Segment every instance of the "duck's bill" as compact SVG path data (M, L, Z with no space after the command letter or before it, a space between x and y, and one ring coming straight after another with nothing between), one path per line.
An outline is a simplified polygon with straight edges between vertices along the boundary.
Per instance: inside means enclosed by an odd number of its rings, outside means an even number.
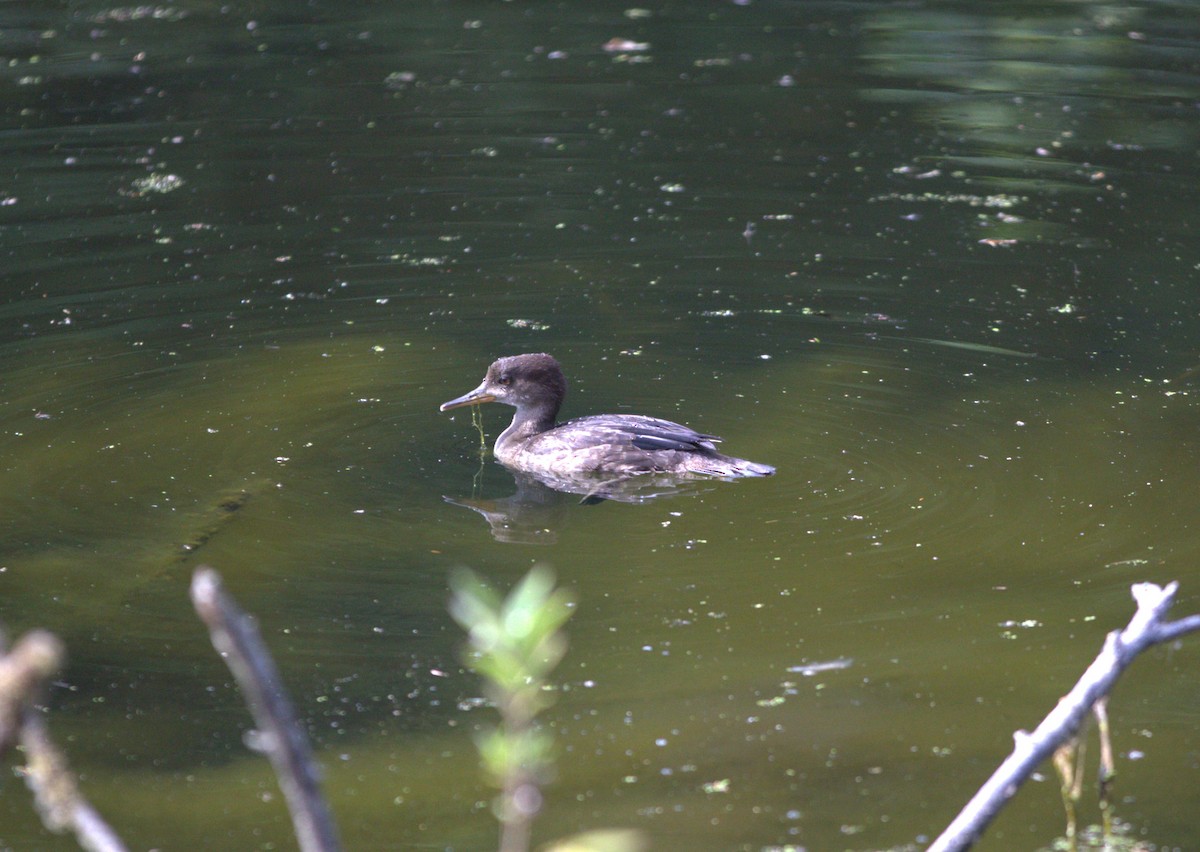
M440 405L439 410L443 412L449 410L466 406L477 405L495 401L495 397L484 390L483 385L459 397L451 400Z

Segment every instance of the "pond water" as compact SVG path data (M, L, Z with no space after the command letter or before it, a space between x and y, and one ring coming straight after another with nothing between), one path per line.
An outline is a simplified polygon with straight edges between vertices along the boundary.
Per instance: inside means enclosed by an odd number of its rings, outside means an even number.
M496 834L470 733L493 718L458 658L461 636L445 612L448 572L465 564L505 588L537 562L550 563L578 600L551 725L562 751L536 835L541 841L587 828L635 826L659 849L881 849L935 837L1009 749L1013 730L1035 726L1132 612L1131 583L1179 579L1178 615L1200 610L1197 396L1200 377L1200 22L1191 3L736 3L344 2L217 4L196 1L150 5L6 3L0 10L5 167L0 173L0 236L5 265L0 321L1 618L13 634L43 625L66 640L72 659L49 698L51 725L97 806L135 849L291 848L291 830L268 765L242 745L248 714L186 599L192 568L211 563L261 624L326 769L325 786L348 849L487 849ZM513 502L513 476L481 455L470 416L436 407L475 386L496 355L551 351L572 384L563 414L640 411L723 436L729 453L777 466L779 474L640 503ZM1118 760L1116 815L1157 848L1198 848L1199 648L1190 640L1147 655L1125 676L1110 705ZM1064 830L1057 784L1048 766L1001 815L979 849L1038 849ZM0 848L74 849L40 828L19 783L0 796ZM510 413L491 406L482 421L493 439Z

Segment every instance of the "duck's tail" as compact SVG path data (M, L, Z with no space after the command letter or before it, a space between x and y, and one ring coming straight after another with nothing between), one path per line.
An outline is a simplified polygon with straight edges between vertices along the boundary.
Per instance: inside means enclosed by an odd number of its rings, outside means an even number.
M776 471L773 466L757 463L748 460L717 454L710 456L696 459L694 464L690 465L691 469L695 472L722 478L761 477L773 475Z

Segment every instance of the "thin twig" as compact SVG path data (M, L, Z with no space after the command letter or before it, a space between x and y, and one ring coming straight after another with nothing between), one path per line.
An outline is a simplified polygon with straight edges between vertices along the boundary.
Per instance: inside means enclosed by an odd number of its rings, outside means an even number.
M44 824L52 831L59 833L71 830L82 848L91 852L125 852L126 846L81 794L65 757L50 739L47 726L36 709L26 708L21 729L20 743L27 756L25 780L34 794L35 804Z
M5 641L0 640L0 752L4 752L16 742L22 722L23 708L35 699L45 682L61 669L66 655L62 643L48 631L35 630L22 637L10 652Z
M125 845L82 795L65 757L53 742L41 711L34 706L43 692L47 682L63 665L66 653L60 640L48 631L36 630L22 636L10 653L0 656L0 753L18 742L26 757L23 776L34 797L35 805L44 825L55 833L73 831L81 847L90 852L125 852Z
M1012 752L926 852L955 852L969 848L1038 765L1053 755L1054 751L1077 731L1097 700L1109 694L1120 675L1141 652L1151 646L1200 629L1200 616L1193 616L1174 622L1162 623L1179 585L1173 581L1164 588L1151 583L1134 584L1131 591L1138 608L1125 630L1109 632L1100 653L1074 687L1032 733L1019 731L1014 734L1015 745Z
M275 665L251 620L224 590L217 572L202 565L194 574L190 591L194 607L209 629L213 644L235 677L259 731L256 743L266 753L274 768L289 808L300 849L306 852L336 852L340 847L334 823L319 789L318 774L307 737L297 721Z

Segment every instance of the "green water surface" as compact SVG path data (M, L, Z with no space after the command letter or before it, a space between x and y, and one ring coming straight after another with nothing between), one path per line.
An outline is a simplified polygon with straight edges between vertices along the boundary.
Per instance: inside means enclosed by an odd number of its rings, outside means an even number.
M558 704L547 716L562 752L536 833L539 842L587 828L635 826L659 849L881 849L928 842L1008 752L1013 730L1035 726L1132 612L1131 583L1179 579L1178 615L1200 610L1197 383L1200 379L1200 20L1192 3L897 3L320 2L221 4L193 1L153 5L9 2L0 6L0 252L0 617L12 633L44 625L67 641L71 661L49 696L50 728L82 776L82 789L135 849L293 849L289 822L269 767L241 741L250 719L185 597L192 568L211 563L261 624L325 768L325 787L348 849L488 849L496 834L470 733L493 718L459 660L460 634L445 612L448 571L463 564L506 587L537 561L551 564L578 599ZM667 417L724 437L727 452L777 466L779 474L643 503L513 502L513 476L485 458L467 413L438 414L437 405L474 387L496 355L551 351L572 384L563 415L627 411ZM1157 848L1200 849L1198 644L1190 639L1140 659L1113 694L1117 816ZM1057 784L1047 767L1005 810L979 849L1039 849L1064 830ZM0 849L72 849L39 826L21 783L0 786ZM509 413L491 406L483 425L493 439ZM507 513L495 525L470 506Z

